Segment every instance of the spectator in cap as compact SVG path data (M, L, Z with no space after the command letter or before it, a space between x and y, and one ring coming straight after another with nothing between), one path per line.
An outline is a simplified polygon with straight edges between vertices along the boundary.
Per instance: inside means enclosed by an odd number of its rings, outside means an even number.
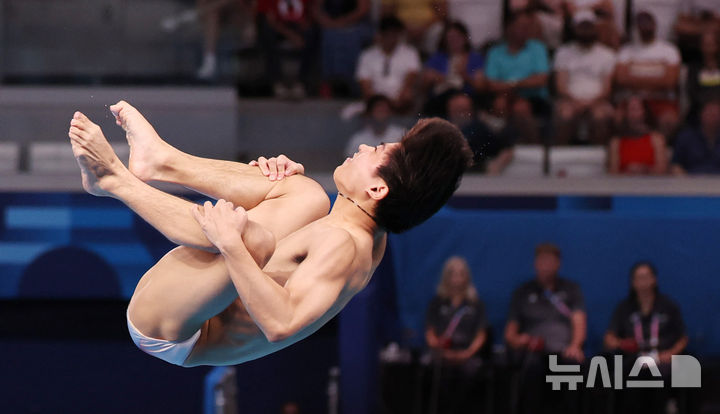
M584 138L596 144L603 145L607 142L610 124L613 114L613 108L610 102L616 55L611 49L597 41L596 15L591 10L580 10L573 17L575 41L560 47L556 53L554 63L556 92L558 97L555 110L556 130L555 143L565 144L579 138ZM576 133L580 122L585 122L589 124L587 137L578 137Z

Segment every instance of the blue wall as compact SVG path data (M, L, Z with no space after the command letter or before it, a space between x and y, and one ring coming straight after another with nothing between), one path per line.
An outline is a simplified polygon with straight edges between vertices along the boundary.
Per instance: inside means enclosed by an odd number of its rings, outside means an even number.
M475 207L470 209L446 208L429 221L405 234L393 236L391 240L397 285L397 304L402 325L415 333L410 342L420 346L425 308L433 295L444 260L452 254L461 254L469 260L474 280L498 339L502 336L511 293L517 285L533 276L533 248L538 242L553 241L561 247L563 254L561 274L579 283L585 296L588 313L588 349L597 351L615 304L628 293L628 268L639 259L651 260L658 266L660 290L670 295L680 306L687 326L691 350L702 353L717 352L720 348L720 250L720 198L625 197L603 198L560 197L520 203L537 206L538 210L519 210L517 200L491 203L481 200L456 200L454 204ZM496 210L504 204L513 210Z

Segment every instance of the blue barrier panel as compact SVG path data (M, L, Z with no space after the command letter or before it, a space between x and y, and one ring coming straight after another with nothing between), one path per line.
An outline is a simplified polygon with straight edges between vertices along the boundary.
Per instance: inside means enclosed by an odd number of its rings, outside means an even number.
M720 272L720 257L716 254L720 242L720 199L652 197L614 197L610 209L582 208L583 203L559 202L556 210L530 211L462 210L446 208L426 223L404 234L391 236L397 284L397 301L402 326L414 332L413 345L421 346L425 310L434 293L443 263L450 255L459 254L467 257L480 296L485 303L490 323L502 333L512 291L520 283L533 277L533 248L538 242L551 241L559 245L563 253L562 275L579 283L585 296L588 313L588 349L598 351L613 308L628 292L629 283L628 270L638 260L651 260L658 266L659 287L679 304L685 320L692 351L704 353L716 352L720 347L720 320L706 316L720 314L720 280L716 277Z

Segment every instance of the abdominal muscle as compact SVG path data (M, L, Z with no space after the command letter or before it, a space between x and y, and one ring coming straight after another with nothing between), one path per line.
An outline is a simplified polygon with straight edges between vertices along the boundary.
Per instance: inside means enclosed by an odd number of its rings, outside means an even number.
M284 348L305 338L315 332L340 312L353 295L349 292L343 292L335 303L323 316L294 335L282 341L276 342L269 342L249 314L239 298L222 312L206 322L202 329L200 338L185 362L184 366L211 365L231 365L238 364L259 358Z

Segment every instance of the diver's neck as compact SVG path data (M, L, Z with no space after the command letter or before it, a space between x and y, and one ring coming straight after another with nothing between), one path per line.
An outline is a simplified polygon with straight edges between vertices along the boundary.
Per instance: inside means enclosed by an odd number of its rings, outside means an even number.
M370 212L369 206L364 206L359 202L339 192L334 204L328 216L332 220L341 223L341 225L356 228L372 236L374 240L379 240L387 233L379 226Z

